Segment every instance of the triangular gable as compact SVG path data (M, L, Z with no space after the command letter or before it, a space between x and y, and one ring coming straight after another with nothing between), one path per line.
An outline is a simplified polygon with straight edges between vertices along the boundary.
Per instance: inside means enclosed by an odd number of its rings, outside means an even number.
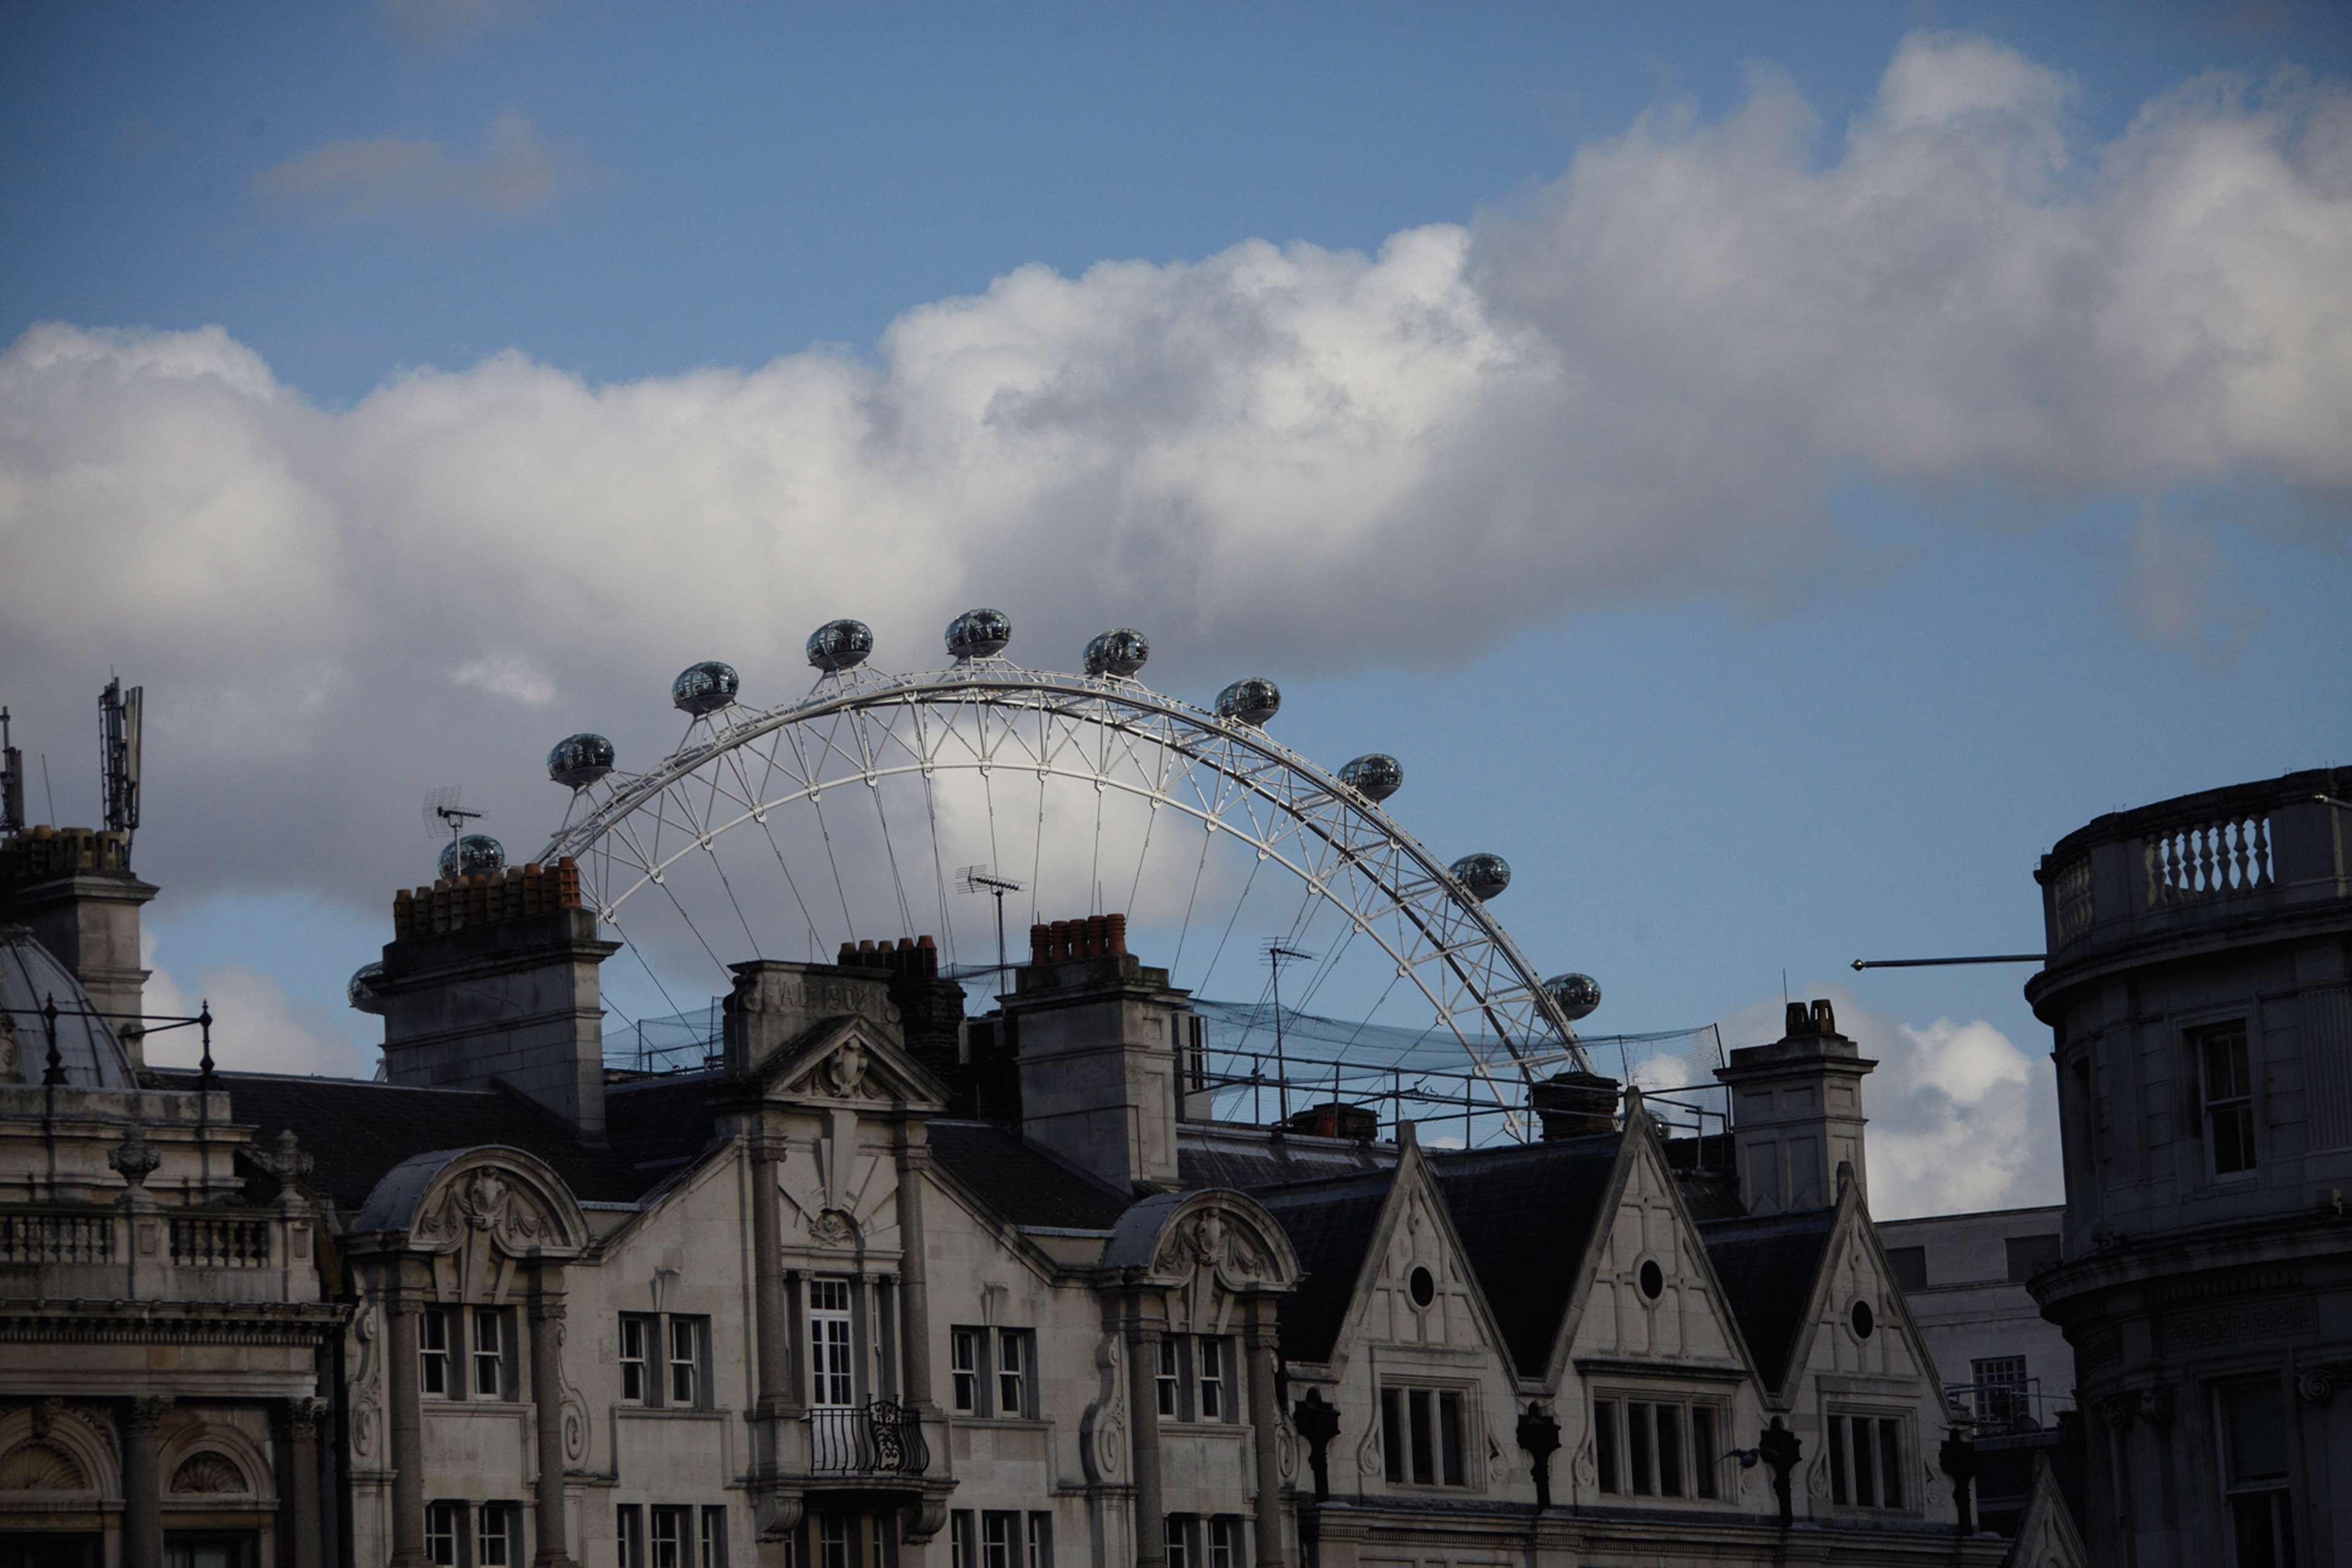
M2029 1500L2008 1553L2003 1560L2003 1568L2087 1568L2091 1560L2046 1454L2034 1454Z
M1916 1380L1930 1393L1935 1409L1944 1408L1943 1385L1925 1341L1888 1265L1856 1183L1842 1182L1832 1229L1807 1298L1807 1310L1793 1344L1776 1406L1784 1408L1807 1375L1841 1374ZM1857 1319L1857 1305L1867 1310L1867 1334Z
M1579 1289L1593 1231L1617 1185L1625 1152L1622 1134L1612 1131L1583 1137L1434 1155L1430 1160L1451 1218L1508 1348L1514 1369L1523 1380L1545 1380L1559 1339L1559 1328Z
M1504 1335L1455 1226L1434 1173L1417 1144L1403 1148L1384 1203L1368 1237L1332 1359L1356 1342L1484 1350L1495 1355L1506 1373L1516 1375ZM1428 1301L1416 1296L1416 1275L1425 1268Z
M1706 1368L1752 1376L1753 1365L1737 1319L1649 1119L1630 1094L1626 1130L1600 1222L1593 1228L1549 1371L1556 1379L1565 1360L1644 1362L1681 1369Z
M765 1098L843 1103L881 1102L934 1112L944 1108L948 1090L924 1068L869 1022L857 1015L842 1015L819 1021L760 1064L751 1078Z

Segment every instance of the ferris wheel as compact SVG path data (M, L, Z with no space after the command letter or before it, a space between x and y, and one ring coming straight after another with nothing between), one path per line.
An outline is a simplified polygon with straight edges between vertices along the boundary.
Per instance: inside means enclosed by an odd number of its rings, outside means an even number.
M645 916L689 933L668 950L728 973L729 957L824 955L863 935L937 928L956 946L955 887L980 888L1003 895L1026 896L1031 921L1156 906L1179 955L1214 944L1213 974L1265 872L1299 900L1262 949L1280 957L1313 958L1295 943L1314 927L1387 978L1375 1007L1414 998L1430 1020L1424 1037L1451 1041L1515 1130L1527 1083L1562 1068L1591 1071L1572 1025L1598 1004L1598 986L1580 973L1541 979L1487 906L1509 883L1508 865L1489 852L1442 860L1383 809L1404 779L1395 758L1370 752L1330 773L1268 735L1281 694L1263 677L1234 681L1207 708L1154 690L1139 679L1150 646L1131 628L1103 633L1086 647L1081 674L1025 668L1008 658L1010 619L988 608L960 615L948 629L944 668L895 675L872 666L873 633L858 620L828 621L806 642L814 685L799 699L768 709L745 702L737 670L717 660L694 665L677 677L671 698L688 722L677 748L641 771L624 770L602 734L568 736L549 753L549 777L572 793L566 814L536 858L575 860L585 902L624 943L644 944ZM951 977L992 975L1000 964L951 963ZM470 838L450 846L448 869L467 870ZM1202 901L1213 849L1230 862Z

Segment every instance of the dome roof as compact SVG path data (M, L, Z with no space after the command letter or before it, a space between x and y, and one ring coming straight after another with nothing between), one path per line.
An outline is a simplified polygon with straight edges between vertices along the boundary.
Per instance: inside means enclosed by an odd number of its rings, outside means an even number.
M37 1014L52 996L58 1007L57 1045L68 1085L74 1089L135 1089L131 1062L110 1021L96 1016L85 990L70 972L33 938L28 927L0 925L0 1084L41 1085L47 1064L47 1040L44 1020Z

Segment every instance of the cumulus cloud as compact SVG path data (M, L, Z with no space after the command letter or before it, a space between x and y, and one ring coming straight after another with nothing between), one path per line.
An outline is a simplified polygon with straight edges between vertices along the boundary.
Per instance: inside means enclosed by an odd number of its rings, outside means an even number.
M333 142L266 169L254 180L256 192L271 203L331 219L354 219L460 213L511 219L540 213L552 204L566 174L565 166L527 116L509 109L492 121L483 152L476 157L455 156L444 143L388 138Z
M247 967L225 965L202 971L189 988L156 964L153 933L143 933L142 962L151 969L142 1004L149 1015L192 1016L204 1005L213 1013L212 1048L216 1067L223 1070L270 1072L346 1078L369 1076L375 1067L373 1053L363 1053L346 1038L348 1022L290 997L278 982ZM152 1066L192 1068L200 1065L203 1045L199 1030L192 1026L158 1032L146 1042L145 1059Z
M910 308L866 358L824 352L602 384L513 353L398 376L344 411L313 406L226 332L34 328L0 356L0 658L25 689L74 689L110 662L148 680L152 851L185 886L304 887L374 900L416 855L381 826L412 822L423 787L464 778L516 837L551 815L536 759L565 730L603 729L639 759L675 742L662 686L693 658L728 657L764 701L801 688L801 638L828 616L868 619L889 666L927 664L955 610L993 601L1016 616L1015 657L1064 667L1102 626L1143 626L1160 684L1201 696L1245 661L1277 674L1473 658L1518 630L1591 606L1708 594L1773 603L1846 555L1822 500L1856 473L1925 493L1993 486L2066 502L2254 476L2294 491L2341 538L2352 452L2352 107L2336 88L2194 82L2149 104L2111 142L2083 138L2064 77L1991 43L1920 35L1900 47L1872 105L1832 140L1793 90L1769 76L1720 123L1666 108L1580 153L1561 179L1518 210L1397 233L1371 255L1253 241L1195 262L1016 269L979 295ZM530 207L552 187L536 136L514 121L478 165L396 144L354 145L272 174L289 193L337 211Z
M1832 998L1840 1027L1878 1068L1863 1082L1871 1209L1881 1219L2060 1203L2063 1198L2054 1074L2044 1049L2030 1054L1988 1021L1907 1024L1864 1005L1850 992L1835 987L1813 993ZM1744 1008L1723 1024L1727 1043L1752 1043L1780 1037L1782 1008L1777 1000Z

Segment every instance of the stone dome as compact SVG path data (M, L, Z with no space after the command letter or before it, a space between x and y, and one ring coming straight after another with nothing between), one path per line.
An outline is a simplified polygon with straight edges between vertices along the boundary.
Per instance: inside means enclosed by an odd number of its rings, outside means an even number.
M130 1089L136 1087L129 1057L116 1035L116 1023L96 1016L88 994L75 976L21 925L0 926L0 1084L41 1086L47 1061L47 1037L39 1010L53 996L57 1006L57 1046L68 1086L77 1089Z

